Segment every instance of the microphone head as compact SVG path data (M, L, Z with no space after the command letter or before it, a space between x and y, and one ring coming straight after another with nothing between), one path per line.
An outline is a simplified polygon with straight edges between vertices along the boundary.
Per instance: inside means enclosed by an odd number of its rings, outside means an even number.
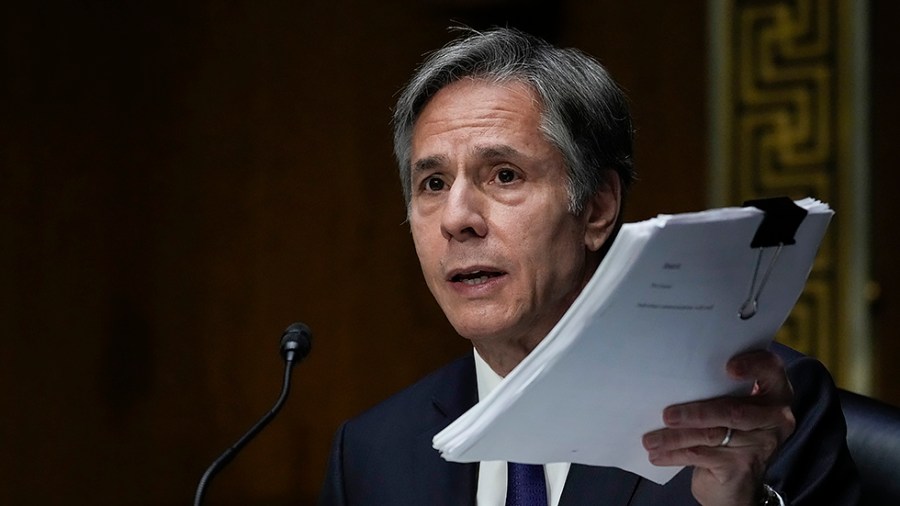
M308 355L311 349L311 342L312 338L311 331L308 326L300 322L296 322L287 327L282 336L280 350L283 359L289 362L300 361Z

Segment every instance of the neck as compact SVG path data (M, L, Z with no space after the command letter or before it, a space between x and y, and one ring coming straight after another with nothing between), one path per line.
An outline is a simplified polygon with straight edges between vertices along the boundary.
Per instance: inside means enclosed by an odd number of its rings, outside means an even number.
M506 377L537 345L541 341L538 340L532 343L528 342L500 343L491 343L477 342L473 344L477 352L491 368L497 374L502 377Z

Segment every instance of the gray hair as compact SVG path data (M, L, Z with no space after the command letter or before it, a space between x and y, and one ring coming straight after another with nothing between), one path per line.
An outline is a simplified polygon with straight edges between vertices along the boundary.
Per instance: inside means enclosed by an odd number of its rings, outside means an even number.
M411 152L412 132L419 115L429 101L442 87L467 77L496 82L518 81L530 85L540 98L542 109L541 129L548 141L559 149L567 165L569 209L573 214L580 214L589 198L605 183L608 170L615 170L620 177L623 197L634 176L632 156L633 129L626 97L604 67L593 58L578 50L557 48L542 40L514 29L500 28L484 32L471 31L428 56L399 96L393 115L394 152L398 162L405 200L408 208L411 197Z

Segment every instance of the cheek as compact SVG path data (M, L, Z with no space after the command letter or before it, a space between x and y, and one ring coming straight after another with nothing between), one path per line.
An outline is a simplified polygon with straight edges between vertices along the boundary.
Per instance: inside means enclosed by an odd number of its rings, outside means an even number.
M585 253L583 243L583 233L574 221L569 216L550 225L539 235L535 234L525 240L531 253L531 261L537 273L540 278L550 278L549 283L554 284L560 283L560 288L565 288L581 275L585 262Z
M438 243L420 228L411 225L411 230L414 247L422 270L427 282L432 277L436 275L439 268L439 252L437 251Z
M409 218L410 233L417 252L424 251L428 236L427 232L428 228L422 218L413 213Z

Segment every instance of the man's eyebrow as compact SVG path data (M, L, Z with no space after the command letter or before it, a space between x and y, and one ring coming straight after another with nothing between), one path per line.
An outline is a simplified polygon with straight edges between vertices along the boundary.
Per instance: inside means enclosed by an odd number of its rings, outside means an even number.
M494 145L476 146L473 148L474 156L484 160L490 160L505 159L524 156L523 153L509 145L501 144ZM448 157L444 155L435 155L425 157L415 161L412 165L412 173L416 174L433 170L448 165L450 162Z
M435 169L439 167L446 166L449 162L447 157L442 155L435 155L416 160L413 164L413 173L418 173Z

